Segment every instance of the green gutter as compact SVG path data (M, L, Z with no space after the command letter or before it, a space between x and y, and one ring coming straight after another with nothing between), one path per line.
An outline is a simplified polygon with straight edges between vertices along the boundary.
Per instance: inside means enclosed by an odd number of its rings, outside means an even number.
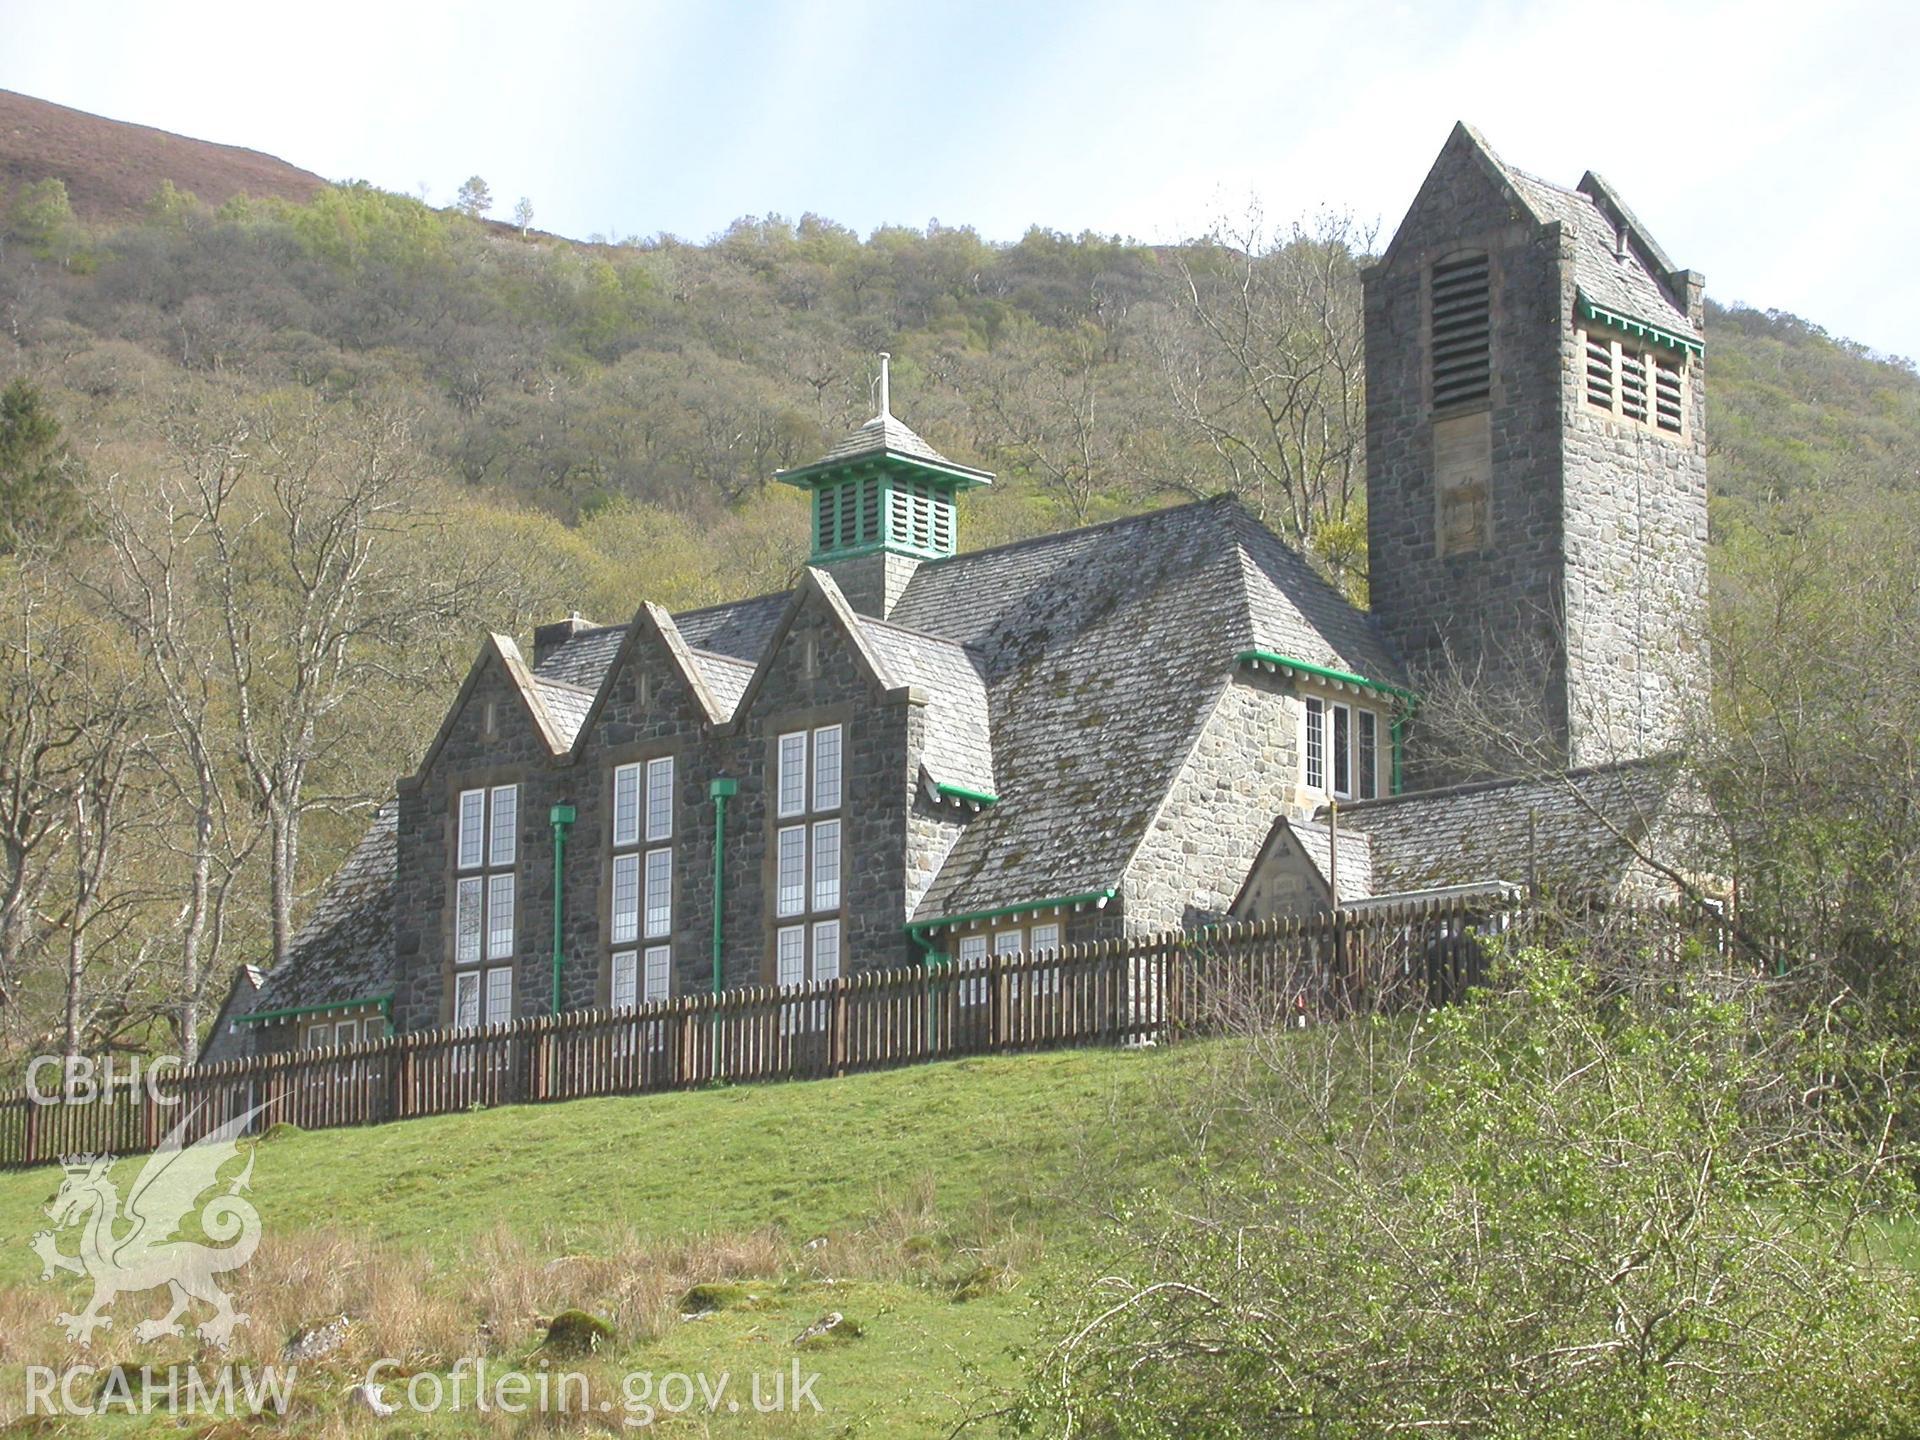
M563 862L567 829L576 821L576 812L573 806L556 805L549 810L553 834L553 852L554 860L551 1014L560 1014L562 996L564 879Z
M925 932L945 926L949 927L999 918L1010 915L1111 900L1118 892L1114 886L1103 890L1067 897L1047 899L950 916L945 916L922 922L909 922L906 928L910 936L931 954L930 942L925 937Z
M391 1018L392 993L378 997L369 997L258 1012L233 1017L233 1024L252 1024L313 1014L327 1013L376 1005L384 1018Z
M1597 305L1583 294L1577 294L1576 308L1582 318L1602 324L1667 348L1704 356L1704 347L1701 342L1679 335L1655 325Z
M944 798L953 799L977 805L984 808L999 804L999 797L988 793L971 789L967 787L940 782L935 782L934 788L937 794Z
M1418 709L1419 697L1416 692L1390 683L1373 680L1348 672L1317 665L1268 651L1253 649L1239 652L1235 657L1236 664L1262 662L1292 671L1393 696L1405 702L1404 709L1390 719L1391 762L1390 793L1399 795L1403 787L1404 725Z
M737 793L738 781L728 778L716 778L710 782L710 794L714 807L715 828L712 902L713 912L712 955L712 992L717 996L723 988L722 970L724 898L724 845L726 800Z
M1262 662L1331 681L1343 683L1404 699L1410 703L1417 703L1418 697L1414 692L1391 683L1368 679L1353 673L1314 664L1265 650L1249 649L1237 653L1234 658L1236 663Z

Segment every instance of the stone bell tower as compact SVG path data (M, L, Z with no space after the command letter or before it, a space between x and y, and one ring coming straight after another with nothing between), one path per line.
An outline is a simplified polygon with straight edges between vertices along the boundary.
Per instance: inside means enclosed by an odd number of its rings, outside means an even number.
M1423 693L1473 696L1476 717L1511 723L1514 738L1570 767L1655 753L1679 741L1688 704L1704 694L1707 508L1701 275L1674 267L1613 190L1592 172L1569 190L1505 166L1475 130L1456 126L1381 260L1364 272L1370 580L1373 612ZM1436 703L1426 746L1416 717L1406 759L1410 784L1420 788L1499 772L1505 744L1481 747L1439 735Z

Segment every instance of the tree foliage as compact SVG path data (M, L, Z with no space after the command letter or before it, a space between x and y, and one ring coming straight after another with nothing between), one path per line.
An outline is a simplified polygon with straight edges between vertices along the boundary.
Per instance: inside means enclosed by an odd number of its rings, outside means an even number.
M1272 1033L1224 1056L1219 1079L1199 1099L1193 1132L1212 1141L1187 1159L1193 1186L1146 1200L1125 1217L1116 1262L1041 1360L1025 1417L1031 1428L1062 1434L1346 1437L1409 1434L1515 1437L1817 1436L1862 1433L1863 1417L1913 1409L1905 1390L1920 1310L1911 1281L1874 1249L1872 1218L1906 1206L1905 1157L1881 1142L1896 1060L1850 1033L1844 1010L1804 1010L1707 962L1690 973L1636 974L1635 957L1600 944L1579 954L1523 952L1496 985L1461 1007L1417 1018Z
M37 385L21 376L0 390L0 555L10 554L24 544L60 542L80 521L79 463L62 437L60 424Z

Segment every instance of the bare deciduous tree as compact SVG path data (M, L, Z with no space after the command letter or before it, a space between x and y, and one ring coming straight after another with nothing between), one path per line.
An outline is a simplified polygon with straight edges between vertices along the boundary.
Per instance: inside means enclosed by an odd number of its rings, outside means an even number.
M1241 220L1220 223L1202 247L1190 247L1178 259L1183 304L1158 329L1156 349L1175 412L1217 458L1225 478L1283 536L1301 545L1342 586L1355 589L1364 578L1364 338L1357 256L1369 250L1374 237L1347 217L1327 214L1275 236L1256 205Z

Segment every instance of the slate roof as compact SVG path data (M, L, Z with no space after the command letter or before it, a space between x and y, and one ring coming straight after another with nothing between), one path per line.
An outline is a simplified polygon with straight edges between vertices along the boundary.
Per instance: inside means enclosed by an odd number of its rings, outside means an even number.
M1355 610L1229 496L921 565L891 616L893 623L968 646L988 688L997 806L969 820L917 911L922 921L1115 889L1230 675L1235 654L1257 647L1395 684L1402 672L1366 617Z
M1494 881L1525 885L1532 871L1544 882L1578 882L1582 890L1612 890L1636 861L1629 845L1646 841L1650 828L1670 817L1682 773L1670 754L1586 768L1544 778L1485 782L1340 805L1339 827L1368 835L1371 842L1373 893L1385 894Z
M377 812L365 835L334 876L294 938L285 962L267 972L249 1008L252 1013L384 997L391 993L395 978L392 936L392 907L396 860L397 801L390 801Z
M1374 894L1372 843L1369 834L1344 824L1344 810L1338 840L1340 861L1338 869L1339 901L1343 906ZM1302 851L1317 870L1324 884L1330 874L1334 839L1330 826L1325 822L1288 820L1288 824Z
M986 479L987 473L948 459L895 416L885 413L875 417L837 441L820 459L776 474L776 479L796 478L865 458L891 454L927 462L941 467Z
M594 691L569 683L560 682L536 673L534 679L535 689L553 724L556 735L566 745L571 746L595 699Z
M959 644L863 616L859 621L866 642L895 685L912 685L928 693L928 706L923 761L936 784L954 785L985 794L996 794L990 726L990 705L984 674L978 660Z
M1576 282L1583 295L1602 308L1655 325L1695 341L1702 340L1686 314L1628 245L1624 256L1617 255L1615 223L1589 194L1557 185L1508 166L1506 171L1520 194L1542 223L1560 222L1575 239Z
M730 656L689 647L689 652L719 706L724 718L731 718L756 668L753 663Z
M534 667L533 674L537 679L550 680L596 690L625 637L627 625L612 625L583 630L572 636Z
M722 654L757 665L791 601L791 591L781 591L752 598L675 614L675 624L690 647Z

